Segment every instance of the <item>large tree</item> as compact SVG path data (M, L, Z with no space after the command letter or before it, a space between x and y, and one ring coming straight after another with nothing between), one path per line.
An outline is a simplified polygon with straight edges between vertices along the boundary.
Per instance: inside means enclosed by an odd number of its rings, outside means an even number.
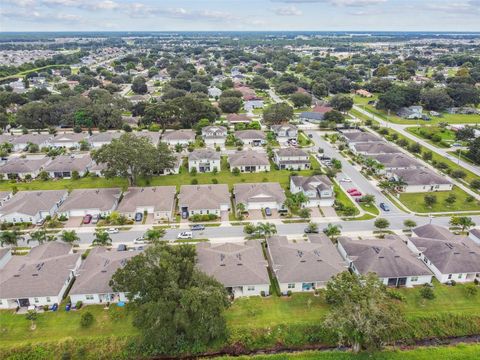
M326 300L331 305L331 309L324 322L325 327L332 331L336 336L340 344L352 346L354 353L364 349L372 350L380 348L391 339L395 332L403 326L403 318L400 308L394 304L385 287L375 274L369 274L365 276L361 276L347 272L343 272L337 275L327 283L326 292Z
M473 141L471 143L468 150L467 155L471 160L478 164L480 164L480 137L478 138L477 138Z
M170 354L181 352L205 350L206 346L217 340L224 338L227 331L224 313L229 304L226 291L222 284L198 270L195 264L196 255L194 246L188 245L171 246L161 243L156 243L150 247L143 253L131 259L124 267L119 269L113 276L110 284L115 291L126 292L133 312L133 323L140 331L145 344L159 353Z
M139 177L148 177L162 172L162 171L173 167L175 160L174 156L165 143L160 143L156 148L147 138L134 135L131 133L125 133L118 139L114 139L110 144L104 145L99 149L93 153L93 159L98 163L103 163L107 165L106 169L103 172L105 177L109 178L118 176L128 178L130 185L134 185Z
M284 122L287 122L293 118L293 109L288 104L284 103L278 103L270 105L263 110L263 119L266 123L270 125L275 124L280 124Z
M144 78L139 76L134 79L131 86L132 91L137 94L143 94L147 93L148 89L147 88L146 82Z

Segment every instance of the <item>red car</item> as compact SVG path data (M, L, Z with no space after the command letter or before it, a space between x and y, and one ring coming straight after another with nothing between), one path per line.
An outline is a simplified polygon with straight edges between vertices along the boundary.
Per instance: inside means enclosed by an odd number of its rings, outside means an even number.
M350 195L354 197L358 197L362 196L362 193L357 191L355 192L351 192Z
M348 189L347 192L348 193L350 194L354 192L358 192L359 191L355 188L350 188L352 189Z
M90 223L92 219L92 215L88 214L84 216L83 220L83 224L88 224Z

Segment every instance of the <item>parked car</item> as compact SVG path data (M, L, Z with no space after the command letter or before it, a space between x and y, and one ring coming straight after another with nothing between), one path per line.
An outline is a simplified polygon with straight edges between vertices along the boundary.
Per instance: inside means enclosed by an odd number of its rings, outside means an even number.
M319 232L318 226L317 228L307 227L304 229L304 233L307 234L318 234Z
M196 225L192 225L191 228L192 231L198 231L205 230L205 226L201 224L194 224Z
M92 219L91 223L93 224L97 224L100 218L100 215L96 214L98 215L94 215L92 218Z
M138 222L142 221L143 217L143 214L139 212L135 214L135 221Z
M117 248L117 251L127 251L127 246L124 244L119 244Z
M188 219L188 212L182 212L181 217L182 215L182 219Z
M134 240L134 244L145 244L146 242L144 238L143 237L139 237Z
M119 233L119 229L117 228L110 228L105 231L109 234L114 234Z
M348 189L347 192L347 193L351 194L352 193L357 192L359 191L355 188L350 188L352 189Z
M313 138L313 135L312 134L308 134L309 139L310 138Z
M390 210L389 206L388 205L388 204L382 202L381 204L380 202L380 208L386 212L389 212Z
M357 197L362 196L362 193L358 191L354 191L356 192L350 192L349 194L354 197Z
M90 224L90 223L92 219L92 215L88 214L84 216L83 220L83 224Z
M265 209L265 215L268 216L272 216L272 212L270 208L268 207L266 208Z
M340 182L352 182L351 178L347 177L344 177L340 179Z
M193 237L193 233L190 231L186 231L182 232L177 235L177 239L192 239Z

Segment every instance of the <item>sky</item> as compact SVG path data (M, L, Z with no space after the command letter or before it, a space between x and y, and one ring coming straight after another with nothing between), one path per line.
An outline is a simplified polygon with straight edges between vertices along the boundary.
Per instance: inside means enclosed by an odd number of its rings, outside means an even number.
M480 0L156 0L0 0L0 31L185 31L266 31L270 30L287 31L445 31L480 31Z

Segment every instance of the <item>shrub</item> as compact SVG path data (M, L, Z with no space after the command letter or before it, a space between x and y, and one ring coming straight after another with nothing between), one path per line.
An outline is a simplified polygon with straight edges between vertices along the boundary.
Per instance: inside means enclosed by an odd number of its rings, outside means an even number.
M421 288L420 293L421 297L428 300L433 300L435 297L435 295L432 288L430 286L426 285Z
M455 280L451 280L450 283L451 286L456 286L456 281Z
M402 301L402 302L406 300L405 296L399 291L398 290L390 289L389 288L388 293L389 297L396 300Z
M83 327L88 327L92 325L94 321L94 317L93 314L87 311L88 312L83 313L81 317L80 324Z
M82 301L78 300L80 301L77 301L75 307L77 308L75 309L79 309L81 308L83 304Z
M47 312L49 310L49 306L48 305L44 305L43 308L44 312Z
M197 185L198 183L198 179L192 179L190 183L192 185Z
M214 178L210 181L214 184L218 184L218 179Z
M266 293L265 295L265 291L261 291L261 296L264 297L265 297Z
M292 293L292 291L290 290L287 291L287 296L290 297L291 297Z
M465 286L465 291L467 295L468 296L472 297L476 295L478 292L478 287L474 284L469 284Z
M240 175L240 169L236 167L232 169L232 173L235 177L236 176Z

